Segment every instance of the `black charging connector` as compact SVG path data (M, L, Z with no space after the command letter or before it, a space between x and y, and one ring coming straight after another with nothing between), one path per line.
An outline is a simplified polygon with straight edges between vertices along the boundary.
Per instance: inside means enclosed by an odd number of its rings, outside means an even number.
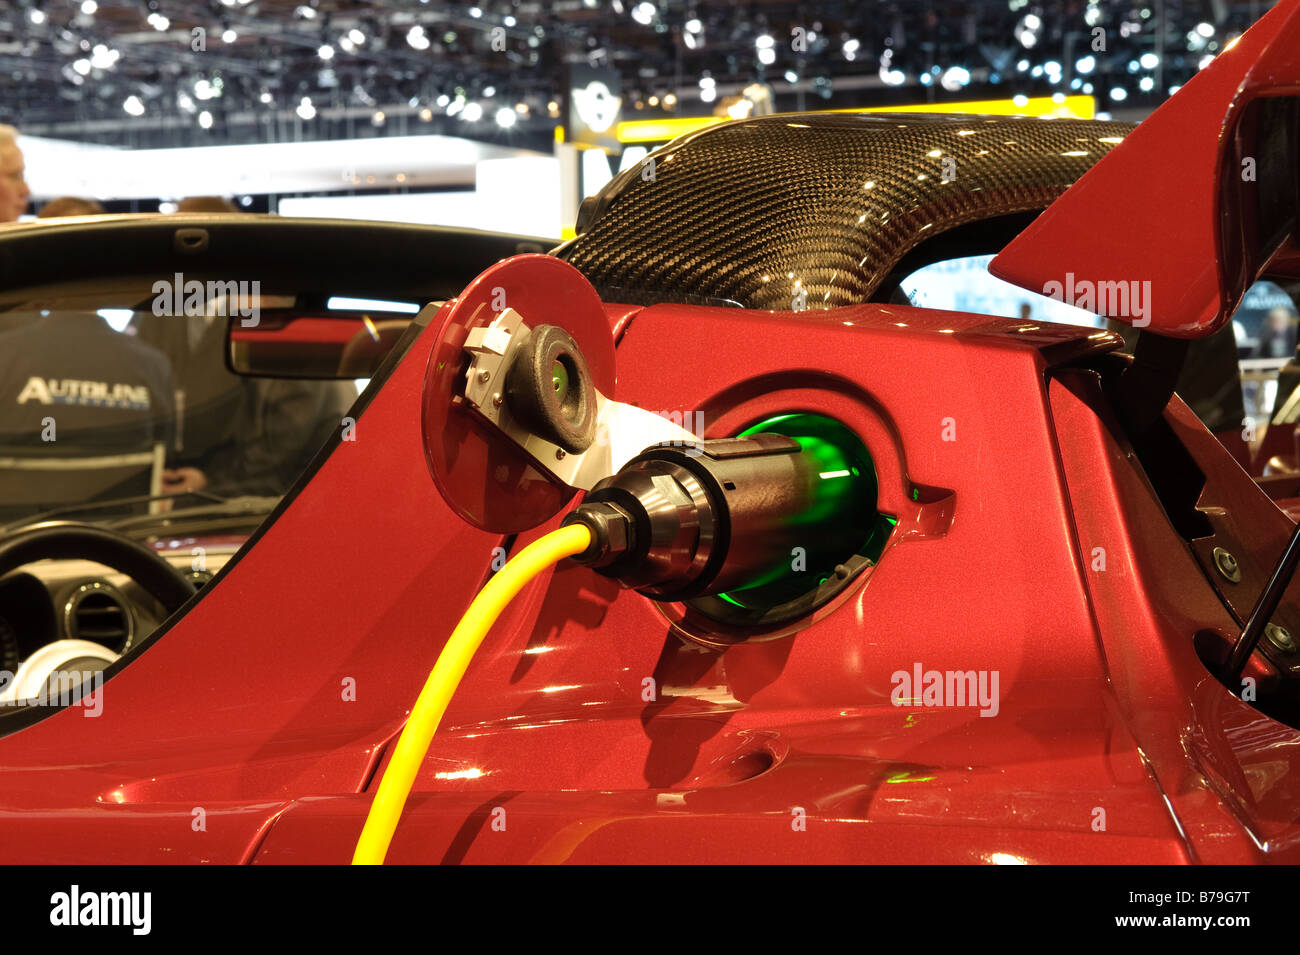
M840 488L848 472L827 472L823 461L803 451L799 442L783 435L762 433L744 437L704 441L691 446L651 448L634 458L616 474L599 482L563 523L583 522L592 532L592 546L574 559L656 600L673 601L760 586L812 567L832 567L861 547L861 525L844 517Z

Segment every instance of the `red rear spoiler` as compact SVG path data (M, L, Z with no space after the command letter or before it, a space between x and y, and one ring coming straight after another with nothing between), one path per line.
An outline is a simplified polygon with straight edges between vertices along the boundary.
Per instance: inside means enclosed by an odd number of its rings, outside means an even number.
M1261 97L1300 97L1300 0L1283 0L1140 125L1003 250L989 266L995 276L1112 318L1176 338L1204 338L1224 325L1247 288L1262 271L1287 272L1297 261L1295 197L1300 176L1299 129L1277 130L1278 123L1298 115L1280 100L1271 104L1285 109L1250 110ZM1289 152L1289 168L1280 169L1278 142ZM1277 200L1279 176L1291 199ZM1241 174L1243 159L1251 159L1251 179Z

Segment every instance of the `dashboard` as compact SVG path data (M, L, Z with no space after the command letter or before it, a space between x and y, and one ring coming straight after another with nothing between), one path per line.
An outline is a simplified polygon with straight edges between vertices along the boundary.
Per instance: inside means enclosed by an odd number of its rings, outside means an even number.
M74 641L87 652L76 658L83 669L89 659L97 660L99 669L138 646L168 615L162 606L129 577L91 560L62 559L36 561L0 579L0 700L25 663L33 666L44 650L59 641ZM192 538L158 541L152 546L201 590L237 551L242 541L225 539L215 542Z

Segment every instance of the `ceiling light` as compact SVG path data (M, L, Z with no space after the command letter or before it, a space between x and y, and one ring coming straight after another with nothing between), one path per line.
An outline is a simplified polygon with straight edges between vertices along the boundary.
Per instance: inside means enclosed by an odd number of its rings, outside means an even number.
M702 88L700 96L701 101L708 103L713 102L716 98L716 89L713 87Z
M943 73L940 79L940 85L945 89L951 91L959 90L968 84L971 78L969 71L963 67L958 66L950 68Z
M1200 22L1195 28L1196 32L1201 36L1208 39L1214 35L1214 27L1207 22Z
M1158 55L1148 51L1140 56L1139 61L1141 68L1148 70L1154 70L1161 60Z
M1038 38L1038 33L1042 26L1041 18L1032 13L1026 15L1018 22L1013 30L1013 34L1024 48L1029 49L1036 45Z
M764 65L772 65L776 59L775 51L771 48L762 48L757 51L757 57L760 63Z
M29 11L28 15L31 23L38 25L43 24L46 20L46 14L41 10L33 8Z
M701 20L698 18L692 18L685 22L685 30L689 33L699 35L703 30L703 26Z
M1140 89L1145 92L1150 92L1154 87L1154 79L1149 76L1143 76L1139 82Z
M431 109L426 106L419 111L418 116L421 121L426 122L432 121L433 113Z
M351 42L357 45L360 45L364 43L366 39L365 34L360 29L354 28L349 31L347 35Z
M418 24L411 27L406 36L407 43L413 48L417 50L424 50L429 48L431 43L426 34L423 26Z
M516 25L517 21L515 17L508 15L504 17L503 22L506 27L512 28Z
M109 69L113 67L120 57L120 53L116 50L108 48L107 45L99 44L93 47L90 59L90 65L97 69Z
M72 63L74 69L79 75L86 76L91 72L92 67L90 61L84 58L80 58Z
M500 127L508 129L515 125L517 118L516 111L508 107L502 107L495 112L495 121Z
M490 85L483 87L482 93L484 97L491 98L495 96L497 91L494 85Z
M95 14L98 8L97 0L85 0L80 4L80 9L82 13L88 16Z
M446 94L441 94L436 99L436 105L440 108L446 108L451 101L450 97Z
M318 54L321 59L327 61L333 58L335 52L333 47L328 44L322 44L318 50Z
M1121 87L1115 87L1110 90L1109 96L1112 100L1118 102L1124 101L1127 97L1127 91Z
M371 121L372 125L378 127L383 126L386 122L386 116L385 112L381 110L377 110L372 114Z
M273 95L268 91L263 91L259 97L260 102L264 104L271 104L273 101Z
M312 6L300 5L295 10L295 15L301 18L310 20L316 18L317 12ZM227 7L234 4L226 2Z
M227 27L223 32L221 37L224 43L230 44L235 42L237 38L237 34L235 30Z
M1084 74L1089 74L1095 69L1096 63L1095 57L1088 55L1077 60L1075 64L1076 73Z
M198 122L201 128L206 129L210 129L213 124L213 116L209 111L205 110L198 114Z
M297 115L304 120L312 120L316 115L316 110L309 97L303 97L299 105L295 110Z
M461 119L470 122L478 122L482 117L482 106L476 102L471 102L466 104L461 112Z
M168 18L154 11L146 18L146 22L150 24L157 31L165 31L170 27L170 22Z
M755 41L755 45L757 49L771 49L774 45L774 40L771 35L766 33L758 36Z
M143 103L138 96L132 95L127 97L123 104L123 110L129 115L136 117L142 116L145 112L145 108Z
M474 18L480 18L482 15L482 10L477 7L471 7L469 11L470 16Z
M657 12L655 5L647 0L643 0L633 7L631 14L632 18L637 22L643 25L649 25L653 20Z

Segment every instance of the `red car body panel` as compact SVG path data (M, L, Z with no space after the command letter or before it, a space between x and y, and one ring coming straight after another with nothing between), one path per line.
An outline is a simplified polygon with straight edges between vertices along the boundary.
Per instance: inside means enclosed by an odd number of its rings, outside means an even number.
M1191 558L1174 561L1174 541L1161 542L1141 515L1100 530L1114 549L1105 590L1086 572L1084 520L1117 519L1114 481L1140 479L1104 438L1088 397L1047 382L1052 361L1075 359L1115 346L1115 338L1079 330L880 305L794 316L656 305L632 317L619 347L619 398L656 409L704 410L712 433L729 433L746 420L795 405L845 419L869 440L881 477L881 507L901 519L883 561L838 602L793 633L720 651L678 640L658 605L576 565L534 581L515 602L475 659L426 760L390 861L1205 861L1266 857L1252 828L1289 827L1234 788L1230 799L1202 777L1205 762L1231 780L1246 779L1265 748L1272 763L1300 736L1260 715L1209 678L1185 638L1189 628L1231 625ZM426 329L358 421L356 441L344 443L192 608L105 687L103 715L67 709L2 740L7 862L84 858L91 832L98 861L346 861L369 803L376 758L398 727L455 620L486 576L494 547L503 542L458 520L440 499L424 465L418 410L433 330ZM890 673L919 661L924 667L998 670L1002 708L995 720L975 710L893 706ZM942 388L916 389L912 366L894 359L905 344L916 366L947 369ZM1205 452L1236 468L1211 437ZM943 441L944 418L957 422L957 440ZM505 808L506 831L493 828L492 809ZM1138 551L1167 542L1162 562ZM345 699L345 679L355 678L356 701ZM643 701L645 677L661 689Z

